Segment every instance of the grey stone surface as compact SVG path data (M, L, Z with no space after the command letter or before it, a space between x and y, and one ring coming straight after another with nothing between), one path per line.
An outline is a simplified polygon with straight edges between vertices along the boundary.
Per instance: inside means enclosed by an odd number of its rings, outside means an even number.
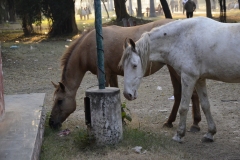
M45 93L31 93L33 94L9 95L4 95L5 105L5 116L4 120L0 124L0 160L35 160L39 159L39 155L44 131L45 113L44 106L43 108L44 103Z

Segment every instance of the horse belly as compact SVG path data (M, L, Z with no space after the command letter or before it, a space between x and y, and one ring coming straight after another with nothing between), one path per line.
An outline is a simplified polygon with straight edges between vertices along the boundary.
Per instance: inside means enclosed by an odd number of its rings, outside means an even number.
M231 83L240 83L240 65L236 65L229 67L221 67L223 66L217 67L219 65L214 65L217 66L213 68L213 67L206 68L207 73L206 71L201 77L203 77L209 79L221 81Z
M215 49L213 50L208 50L208 52L206 52L200 56L200 60L203 73L205 72L208 76L206 77L210 79L219 80L224 82L235 83L240 83L240 52L238 48L239 47L227 48L226 46L222 45L217 45ZM218 43L221 44L223 43ZM210 46L209 49L211 48Z

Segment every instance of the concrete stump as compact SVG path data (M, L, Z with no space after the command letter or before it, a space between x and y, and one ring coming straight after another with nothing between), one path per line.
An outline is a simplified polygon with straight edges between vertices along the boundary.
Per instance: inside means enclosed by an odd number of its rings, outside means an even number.
M4 119L5 113L5 109L4 98L3 93L4 95L3 84L3 77L2 66L2 62L1 53L2 55L1 48L1 41L0 43L0 122Z
M86 97L85 98L85 112L86 124L88 125L88 129L89 135L94 137L95 140L97 145L101 146L102 145L108 145L117 144L122 138L123 133L122 128L121 106L120 95L120 90L121 89L117 88L108 87L104 89L90 89L85 92Z

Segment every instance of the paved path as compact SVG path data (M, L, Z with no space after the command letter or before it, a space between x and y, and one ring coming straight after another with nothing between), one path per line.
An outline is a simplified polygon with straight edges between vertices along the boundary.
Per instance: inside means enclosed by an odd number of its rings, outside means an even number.
M45 115L44 109L43 104L44 106L44 101L45 93L34 93L32 94L10 95L5 95L4 100L5 98L5 107L6 111L4 120L0 124L0 160L38 160L42 142L44 129Z

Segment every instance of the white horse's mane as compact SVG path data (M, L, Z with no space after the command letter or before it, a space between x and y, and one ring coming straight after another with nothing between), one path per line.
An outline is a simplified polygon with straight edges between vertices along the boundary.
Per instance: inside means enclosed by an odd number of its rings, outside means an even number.
M146 71L149 59L150 47L150 41L148 32L144 32L141 37L136 43L135 50L136 50L135 53L138 54L141 60L142 65L143 73ZM128 62L133 51L133 48L129 45L124 51L121 59L119 63L119 67L123 68L123 62L127 60Z
M139 56L141 60L143 72L145 74L149 60L150 48L150 40L149 35L146 31L146 33L143 33L141 37L136 43L136 49L137 53Z

